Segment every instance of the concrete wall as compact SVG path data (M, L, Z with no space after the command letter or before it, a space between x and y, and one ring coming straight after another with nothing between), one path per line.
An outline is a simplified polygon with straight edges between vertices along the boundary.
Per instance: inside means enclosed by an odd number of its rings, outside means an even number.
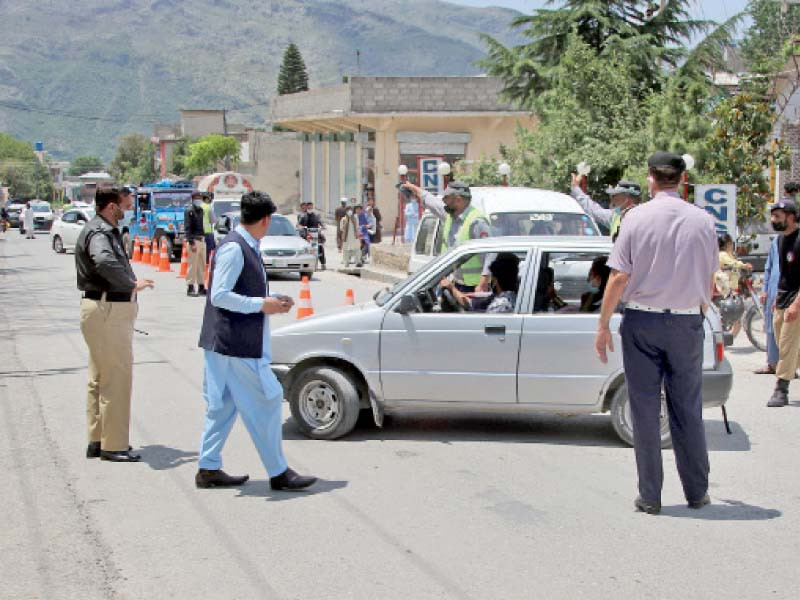
M182 135L188 138L198 138L206 135L223 132L223 112L220 110L180 110Z
M299 177L301 150L301 144L295 133L279 133L250 131L249 136L251 162L247 165L242 165L241 171L247 174L254 188L269 193L281 213L293 212L299 203L300 191L300 181Z

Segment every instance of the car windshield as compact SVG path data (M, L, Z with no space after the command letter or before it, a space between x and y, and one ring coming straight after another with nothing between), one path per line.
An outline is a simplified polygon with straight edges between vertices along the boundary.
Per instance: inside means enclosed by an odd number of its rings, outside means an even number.
M517 212L513 213L494 213L490 215L493 236L541 236L561 235L584 236L596 236L600 235L588 215L584 214L548 212Z
M218 217L226 213L240 211L241 205L240 200L235 200L231 199L229 200L214 200L212 204L212 209L215 216Z
M267 233L268 236L293 236L298 234L288 219L279 215L273 215L270 226Z
M46 205L33 205L32 208L34 212L45 213L51 212L50 211L50 207Z
M185 209L191 202L191 191L184 192L153 192L153 203L155 208L166 208Z

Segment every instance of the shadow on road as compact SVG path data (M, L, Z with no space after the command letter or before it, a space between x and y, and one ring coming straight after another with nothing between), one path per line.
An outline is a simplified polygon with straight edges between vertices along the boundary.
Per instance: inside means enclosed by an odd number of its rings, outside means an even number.
M274 491L270 489L268 480L250 480L243 486L235 489L239 492L236 498L247 497L262 497L274 502L285 501L307 496L311 496L344 488L348 485L348 481L340 480L328 480L320 479L310 488L306 490L292 492L282 491Z
M196 451L189 452L158 444L154 445L143 446L139 449L143 462L147 463L153 470L164 470L178 467L187 463L196 462L198 454Z
M386 416L383 428L376 428L370 411L364 410L353 432L337 441L337 443L376 441L410 441L443 443L484 441L506 443L563 445L631 449L614 433L609 415L586 415L570 417L561 417L550 415L502 415L487 413L404 412L394 413ZM708 446L710 451L749 451L751 447L749 437L738 423L729 421L733 434L727 435L722 420L706 420ZM291 417L283 425L283 437L287 440L310 440L298 430Z
M663 516L700 520L723 521L758 521L775 519L782 516L782 512L776 509L768 509L736 500L724 499L714 500L712 504L699 510L690 509L684 505L679 505L663 507L661 512Z

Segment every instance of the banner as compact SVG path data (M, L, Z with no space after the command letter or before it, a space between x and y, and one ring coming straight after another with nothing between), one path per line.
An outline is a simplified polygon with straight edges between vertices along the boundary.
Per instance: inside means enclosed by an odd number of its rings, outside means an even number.
M736 186L732 184L719 184L701 185L694 185L695 193L695 204L705 209L714 219L716 231L718 235L726 233L731 235L735 239L737 235L736 224Z
M443 161L443 157L426 157L418 156L419 182L420 187L436 195L440 195L444 192L443 179L438 172L438 166Z

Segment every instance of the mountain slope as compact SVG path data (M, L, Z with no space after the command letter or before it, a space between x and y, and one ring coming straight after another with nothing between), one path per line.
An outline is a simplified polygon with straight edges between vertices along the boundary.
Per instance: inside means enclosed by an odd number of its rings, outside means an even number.
M151 133L154 122L176 122L178 108L223 107L231 109L230 121L263 124L269 97L273 94L284 48L292 41L299 45L307 66L312 87L335 83L344 75L357 73L356 50L360 50L361 75L462 75L479 73L474 64L485 53L477 34L485 32L507 42L518 41L507 28L516 13L507 9L462 7L436 0L348 0L338 1L260 0L78 0L0 0L0 129L29 140L42 139L50 152L62 158L87 153L110 159L120 135L133 132Z

